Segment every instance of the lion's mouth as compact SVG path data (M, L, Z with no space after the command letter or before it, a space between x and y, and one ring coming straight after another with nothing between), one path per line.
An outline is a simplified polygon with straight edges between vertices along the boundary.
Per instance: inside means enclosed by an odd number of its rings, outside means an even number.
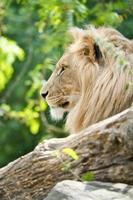
M69 101L62 101L58 102L60 101L56 102L47 101L48 105L52 108L58 108L56 107L64 108L65 109L69 107L70 103Z
M60 104L59 106L63 108L66 108L69 104L69 102L67 101L65 102Z

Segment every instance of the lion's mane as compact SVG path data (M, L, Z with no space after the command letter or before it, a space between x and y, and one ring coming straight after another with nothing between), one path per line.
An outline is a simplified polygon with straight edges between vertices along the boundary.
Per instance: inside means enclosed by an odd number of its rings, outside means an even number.
M127 108L132 105L133 99L133 42L125 37L120 33L114 29L110 28L106 28L102 27L97 29L93 27L90 27L85 30L80 29L76 28L71 29L70 32L74 39L75 46L69 47L74 48L76 53L76 48L80 47L77 45L82 45L82 37L91 37L96 42L100 49L102 55L102 59L94 65L92 61L91 65L86 62L86 59L78 60L74 62L80 63L78 80L80 84L81 90L81 96L79 100L75 106L68 115L66 124L71 132L76 132L80 131L88 126L115 114ZM80 42L75 42L81 40Z

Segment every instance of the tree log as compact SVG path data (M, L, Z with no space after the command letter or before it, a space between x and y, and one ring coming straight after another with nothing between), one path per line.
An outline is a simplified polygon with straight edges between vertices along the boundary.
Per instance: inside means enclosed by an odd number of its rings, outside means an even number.
M21 157L15 161L0 169L0 200L6 200L10 199L13 200L42 200L56 183L62 180L71 179L80 179L82 174L89 171L93 173L93 180L104 181L117 182L121 182L129 184L133 184L133 107L132 107L112 117L93 125L89 127L83 131L77 134L71 135L66 138L60 139L52 139L45 141L37 146L34 151L26 155ZM67 147L72 149L76 152L79 158L78 160L75 160L70 156L64 153L63 149ZM67 169L64 168L67 166Z

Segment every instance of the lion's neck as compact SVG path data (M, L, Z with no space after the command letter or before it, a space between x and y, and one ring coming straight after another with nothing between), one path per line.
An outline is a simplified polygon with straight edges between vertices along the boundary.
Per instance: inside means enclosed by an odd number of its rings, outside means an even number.
M93 94L92 95L93 89L93 88L98 77L99 72L100 73L98 65L93 65L91 69L89 66L89 75L88 72L87 65L82 71L82 77L84 77L83 79L79 81L81 84L81 96L78 102L75 106L69 113L67 117L67 121L66 123L67 127L71 133L73 133L81 131L84 127L84 123L86 116L86 114L89 110L89 100Z
M133 85L131 86L127 89L125 88L127 84L127 83L131 82L132 84L133 80L133 77L130 71L131 71L130 67L128 67L123 71L119 70L115 64L116 63L111 63L111 67L105 68L105 70L103 70L101 74L99 70L95 69L96 71L92 71L92 73L96 75L95 76L89 75L89 76L88 80L86 77L85 81L87 81L82 83L82 94L80 99L73 109L72 109L68 115L67 121L66 123L68 128L71 133L75 133L79 132L90 125L107 118L108 117L120 112L125 109L132 105L133 97ZM86 73L82 75L86 76L87 72L84 72ZM111 69L112 65L114 65L115 66Z

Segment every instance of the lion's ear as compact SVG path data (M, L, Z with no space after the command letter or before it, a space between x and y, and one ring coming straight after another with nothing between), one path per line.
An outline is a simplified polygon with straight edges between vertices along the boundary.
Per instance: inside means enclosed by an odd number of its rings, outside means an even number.
M96 60L100 60L102 58L102 54L100 49L98 45L95 43L94 44L94 48L95 58Z
M100 49L98 45L99 44L96 44L93 38L89 36L90 37L86 36L85 35L84 40L85 45L83 51L83 55L88 57L92 62L96 62L94 61L100 62L102 57L102 54Z

